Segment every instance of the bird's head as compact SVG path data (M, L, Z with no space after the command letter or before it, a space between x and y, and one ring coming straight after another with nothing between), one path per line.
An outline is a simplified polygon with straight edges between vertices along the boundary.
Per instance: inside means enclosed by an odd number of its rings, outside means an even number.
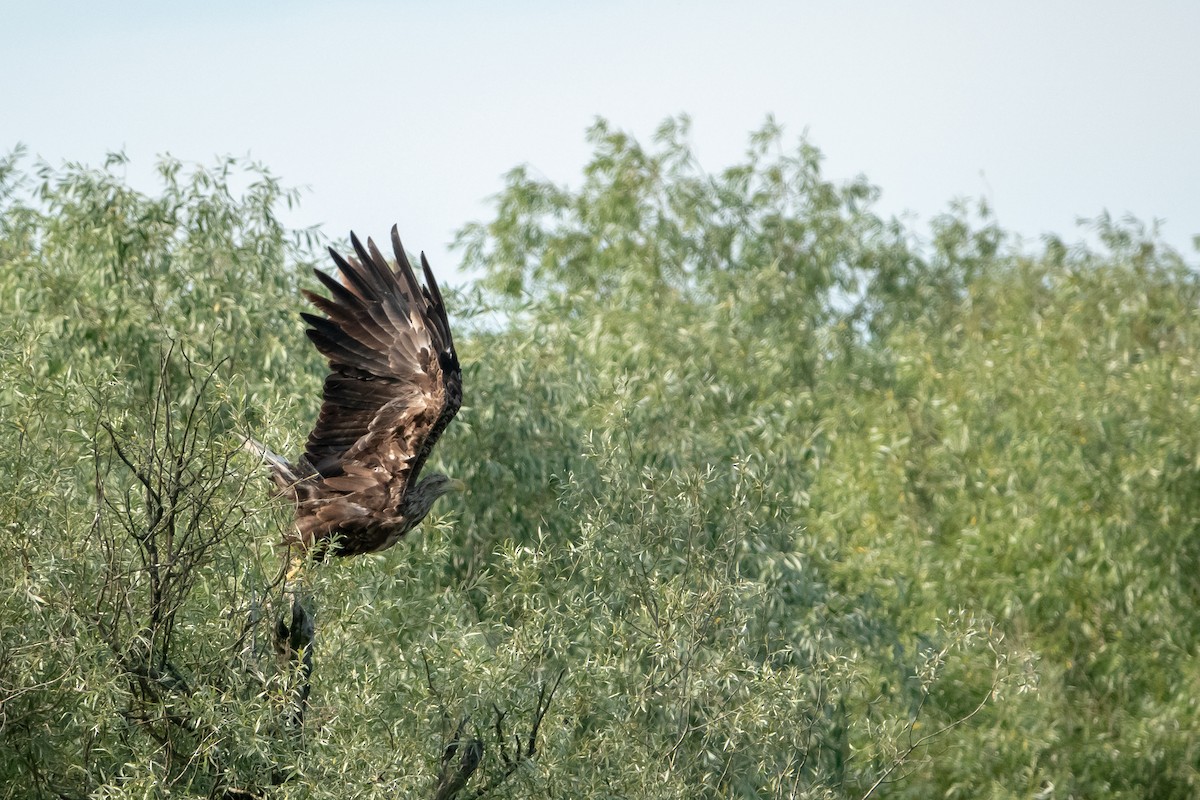
M434 473L422 479L410 490L406 499L406 511L405 516L412 520L419 520L425 517L437 498L448 493L465 491L466 485L461 481L439 473Z

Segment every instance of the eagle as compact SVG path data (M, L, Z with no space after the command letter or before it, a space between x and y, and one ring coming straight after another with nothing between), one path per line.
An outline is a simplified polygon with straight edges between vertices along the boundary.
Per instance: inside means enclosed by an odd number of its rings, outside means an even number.
M430 452L462 404L462 376L442 296L423 252L420 257L425 285L420 284L394 226L390 234L396 262L393 269L369 237L365 248L353 232L350 239L356 256L345 257L329 247L340 280L314 268L329 297L304 289L303 294L321 314L302 313L311 343L328 359L330 371L324 382L322 406L302 456L293 464L247 436L243 444L269 465L275 485L295 506L295 529L285 540L320 559L328 553L344 557L387 550L423 520L439 496L463 489L463 483L436 472L417 480Z

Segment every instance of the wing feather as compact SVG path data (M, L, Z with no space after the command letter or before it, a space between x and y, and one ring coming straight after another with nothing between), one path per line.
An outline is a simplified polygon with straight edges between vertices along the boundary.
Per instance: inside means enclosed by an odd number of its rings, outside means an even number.
M359 331L356 337L355 325L340 325L332 320L308 314L301 315L311 326L307 332L310 339L321 353L330 360L331 366L356 368L377 375L385 374L392 365L387 353L365 339L376 339L373 335Z
M420 288L399 236L397 226L393 226L391 233L391 238L394 251L397 255L397 262L404 282L405 298L411 303L416 302L421 296Z
M350 237L352 245L356 251L358 264L362 267L361 273L364 278L374 289L374 298L381 300L394 298L395 280L394 274L372 240L368 237L368 244L365 248L355 234L351 233Z

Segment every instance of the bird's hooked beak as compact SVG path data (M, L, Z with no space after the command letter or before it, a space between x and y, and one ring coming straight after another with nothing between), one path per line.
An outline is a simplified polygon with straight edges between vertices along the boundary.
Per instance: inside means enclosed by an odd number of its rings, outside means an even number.
M466 491L467 485L462 480L456 479L451 479L448 484L448 487L451 491L461 493Z

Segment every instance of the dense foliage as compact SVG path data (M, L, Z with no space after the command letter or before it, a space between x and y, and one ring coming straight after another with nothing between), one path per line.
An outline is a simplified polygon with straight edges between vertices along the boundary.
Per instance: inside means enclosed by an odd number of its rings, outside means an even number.
M18 153L0 164L0 616L0 797L789 797L1194 797L1199 789L1200 439L1190 423L1200 412L1200 288L1189 266L1135 224L1095 220L1093 249L1048 238L1036 252L1013 240L982 209L955 206L924 235L873 213L874 186L826 181L813 146L787 149L773 124L752 135L745 163L710 175L693 160L682 119L665 122L650 149L599 122L588 134L595 150L579 186L567 189L514 169L495 201L495 219L463 228L458 245L482 281L448 297L465 372L466 404L434 457L471 491L441 502L422 530L386 554L308 567L303 594L316 612L315 668L303 721L293 713L301 672L278 648L277 623L288 619L277 541L288 517L238 438L244 432L294 453L315 413L322 369L295 316L319 234L283 230L275 211L293 197L262 167L225 161L208 170L164 162L155 196L127 187L116 155L104 168L28 166Z

